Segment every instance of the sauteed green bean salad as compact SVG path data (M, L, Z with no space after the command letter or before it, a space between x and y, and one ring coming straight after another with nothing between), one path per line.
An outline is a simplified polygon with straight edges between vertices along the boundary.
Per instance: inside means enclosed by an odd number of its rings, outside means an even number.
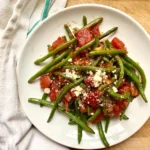
M100 32L100 25L104 18L98 18L88 23L86 16L83 16L83 28L73 28L73 30L69 24L64 24L64 30L66 30L67 35L60 36L50 45L48 45L48 53L44 56L34 61L35 65L39 65L52 56L54 58L29 79L27 83L32 83L35 79L39 80L40 87L43 91L43 96L40 98L29 98L28 101L34 104L38 104L42 107L44 106L51 107L50 113L47 122L51 122L55 115L55 111L58 110L69 118L68 125L77 125L77 135L78 143L82 142L82 134L83 130L92 134L95 134L94 130L90 126L90 124L96 124L100 137L100 138L105 146L107 147L110 145L105 136L109 131L109 125L111 121L111 118L116 117L121 120L127 120L130 118L125 114L126 110L135 97L140 95L146 103L148 102L144 92L146 85L146 78L143 70L138 63L128 56L128 49L120 38L114 36L118 28L114 27L105 32ZM109 34L114 34L112 40L109 40ZM104 121L105 126L102 125L102 121Z

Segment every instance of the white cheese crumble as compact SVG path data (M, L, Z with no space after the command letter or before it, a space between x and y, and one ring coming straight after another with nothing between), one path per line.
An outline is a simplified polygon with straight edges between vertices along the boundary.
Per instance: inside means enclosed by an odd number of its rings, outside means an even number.
M94 113L89 113L92 115L94 115Z
M111 72L113 73L117 72L116 71L116 69Z
M65 75L68 77L75 79L80 78L80 76L76 74L76 73L73 69L71 73L69 69L66 69Z
M50 92L50 88L45 88L44 91L44 93L49 94Z
M93 78L93 81L94 87L98 87L102 82L104 78L105 80L108 76L107 77L106 72L102 72L101 70L97 70Z
M68 62L72 62L72 58L71 57L68 61Z
M117 79L117 75L115 73L114 78Z
M117 88L113 86L112 88L114 92L118 92Z
M77 97L81 94L82 94L83 89L79 86L77 86L71 90L75 92L74 93Z

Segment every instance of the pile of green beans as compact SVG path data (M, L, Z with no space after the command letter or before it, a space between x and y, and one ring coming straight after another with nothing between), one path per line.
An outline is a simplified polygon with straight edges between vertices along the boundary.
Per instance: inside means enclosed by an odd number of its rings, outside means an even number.
M52 46L48 45L48 53L44 56L36 60L35 60L34 64L38 65L46 60L51 57L53 57L52 61L48 63L41 69L28 79L28 83L32 83L34 81L38 78L44 75L49 75L50 79L53 83L54 77L60 77L66 81L66 84L62 85L57 85L60 89L59 93L53 103L46 100L49 94L44 93L40 99L34 98L29 98L28 102L39 105L42 107L44 106L51 107L51 111L47 121L49 123L52 119L56 111L57 110L65 115L70 119L68 125L77 125L77 135L78 143L81 143L83 134L83 130L92 134L95 134L94 130L90 126L91 123L96 123L100 139L105 146L109 148L109 144L106 138L105 133L107 134L111 119L111 115L109 113L105 104L105 100L109 99L112 103L113 108L117 103L123 102L123 100L128 100L127 107L120 112L120 121L129 119L125 113L127 108L131 102L134 97L130 91L124 93L120 93L119 91L122 85L127 79L136 87L138 92L147 104L148 101L144 92L146 85L146 77L142 67L127 55L127 51L124 49L116 49L111 43L108 39L102 40L109 35L117 31L118 27L113 27L113 28L98 36L94 34L92 40L80 47L78 45L79 39L75 36L74 32L68 24L64 24L64 28L67 34L68 35L60 36L65 39L66 42L52 50L53 44ZM90 93L93 89L98 91L102 93L102 96L99 97L100 100L97 107L94 106L82 99L84 92ZM66 94L71 93L72 90L77 87L78 86L83 90L80 96L75 97L68 102L69 109L59 105L60 102L64 102ZM85 15L82 19L83 27L80 29L76 29L81 31L87 30L91 30L94 25L100 24L103 20L103 18L99 17L88 23ZM84 65L80 64L76 64L72 61L82 54L85 50L88 51L85 55L84 58L91 60L91 63ZM92 84L88 85L85 80L89 77L96 80L103 80L101 84L95 87L94 88ZM75 78L69 76L64 72L68 70L72 71L76 71L79 77ZM83 103L86 111L82 112L79 108L83 106L79 102ZM103 130L102 120L106 121L105 122L105 126ZM104 77L106 77L101 79L102 73ZM102 115L102 119L97 121ZM94 75L97 73L96 78ZM108 79L105 82L105 78Z

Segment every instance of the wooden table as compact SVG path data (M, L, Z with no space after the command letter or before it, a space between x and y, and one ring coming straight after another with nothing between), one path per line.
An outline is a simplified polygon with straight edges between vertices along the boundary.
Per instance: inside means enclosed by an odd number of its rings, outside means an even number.
M146 30L150 35L150 0L68 0L67 6L70 6L78 4L93 3L107 5L118 9L126 13L138 21ZM105 149L108 150L150 150L150 118L141 129L135 134L131 137L125 141L112 147L108 148Z

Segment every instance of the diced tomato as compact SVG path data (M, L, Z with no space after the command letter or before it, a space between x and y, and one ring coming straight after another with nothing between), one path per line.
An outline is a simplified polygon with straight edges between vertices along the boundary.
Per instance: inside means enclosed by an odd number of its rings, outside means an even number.
M128 100L124 99L125 100L118 101L114 104L113 109L113 111L116 117L119 117L121 112L125 109L126 109L128 104Z
M60 76L58 76L56 77L58 81L57 81L60 85L64 85L69 82L67 81L69 80L67 80Z
M111 41L111 45L112 44L114 48L119 49L124 49L125 48L125 44L119 39L116 37L112 39L114 40Z
M70 102L72 98L72 96L69 91L64 97L67 102Z
M40 78L40 85L42 89L48 88L52 82L49 76L50 75L42 75Z
M113 107L113 111L116 117L119 117L121 112L119 108L119 105L117 104L116 103Z
M93 76L88 76L88 77L84 79L85 84L88 86L93 86Z
M98 107L101 100L100 99L100 98L102 94L103 93L98 90L93 90L95 91L90 91L84 99L84 101L85 103L94 107Z
M76 96L74 92L74 91L71 90L70 93L72 97L72 98L76 98Z
M69 102L65 100L64 102L65 104L66 112L68 112L69 104Z
M93 124L97 124L99 122L104 119L104 115L105 114L101 113L95 118L96 119L92 121Z
M91 33L96 36L100 36L99 25L100 24L97 24L93 26L90 28Z
M82 113L83 113L87 112L87 109L85 105L83 103L82 106L79 106L81 114Z
M49 96L51 101L55 101L60 91L60 89L56 83L57 82L53 81L51 87Z
M53 42L52 47L53 50L57 48L59 46L65 43L66 42L64 38L60 37L59 36L57 40Z
M131 88L131 84L127 82L123 82L119 88L118 92L121 94L128 93L130 92Z
M78 46L80 47L91 41L93 38L93 36L89 28L85 28L85 29L78 30L75 34L76 38L77 36L78 42Z

